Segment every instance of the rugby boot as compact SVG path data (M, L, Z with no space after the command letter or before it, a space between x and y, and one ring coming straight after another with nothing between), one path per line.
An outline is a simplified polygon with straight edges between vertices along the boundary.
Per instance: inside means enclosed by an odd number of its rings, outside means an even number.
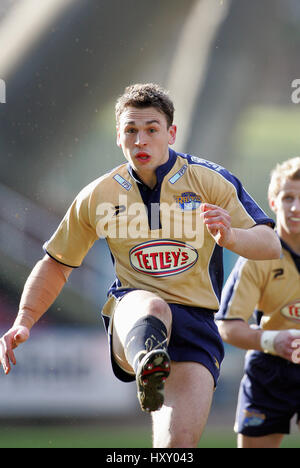
M137 389L137 395L142 410L146 412L151 412L159 410L162 406L164 402L164 385L166 380L170 373L170 358L167 352L163 349L157 349L149 352L142 358L138 366L136 375Z

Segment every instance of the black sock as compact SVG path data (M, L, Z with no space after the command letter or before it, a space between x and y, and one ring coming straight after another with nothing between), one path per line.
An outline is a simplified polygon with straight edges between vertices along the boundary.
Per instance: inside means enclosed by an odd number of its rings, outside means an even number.
M167 328L161 320L151 315L149 315L138 320L128 334L125 343L125 354L128 361L136 372L140 360L145 354L154 349L167 349Z

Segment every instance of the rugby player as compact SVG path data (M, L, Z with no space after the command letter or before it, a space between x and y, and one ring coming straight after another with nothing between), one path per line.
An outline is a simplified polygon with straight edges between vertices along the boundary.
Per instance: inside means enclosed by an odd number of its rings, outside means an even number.
M128 382L136 380L138 397L142 410L151 412L153 420L153 447L196 447L206 422L224 353L223 344L214 321L214 313L218 310L223 278L222 247L253 259L271 259L280 257L281 247L274 229L275 224L252 199L233 175L218 165L190 155L177 153L170 148L175 142L177 129L173 122L174 106L167 92L157 85L149 83L128 86L116 102L116 125L117 143L128 161L86 186L75 199L55 233L44 246L45 256L34 268L25 285L18 314L13 326L1 339L1 361L6 374L15 362L14 348L29 337L30 330L59 294L73 269L79 267L88 251L98 238L105 237L115 265L116 279L109 291L102 313L108 335L113 370L118 378Z
M223 290L220 310L216 317L222 338L227 342L240 348L248 350L245 361L245 373L240 386L235 428L238 435L238 447L243 448L279 448L285 433L290 433L290 420L296 414L300 415L300 302L300 156L278 164L272 172L268 191L269 205L276 215L278 233L280 237L283 251L280 259L261 262L239 258ZM253 312L258 325L249 325Z

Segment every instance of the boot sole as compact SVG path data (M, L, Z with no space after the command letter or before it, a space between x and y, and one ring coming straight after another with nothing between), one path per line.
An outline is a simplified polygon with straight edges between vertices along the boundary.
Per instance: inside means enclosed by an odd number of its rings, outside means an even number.
M146 354L144 358L141 361L139 365L136 377L138 398L142 410L146 412L151 412L159 410L162 406L164 402L164 384L170 373L170 359L167 352L161 349L159 350L154 350Z

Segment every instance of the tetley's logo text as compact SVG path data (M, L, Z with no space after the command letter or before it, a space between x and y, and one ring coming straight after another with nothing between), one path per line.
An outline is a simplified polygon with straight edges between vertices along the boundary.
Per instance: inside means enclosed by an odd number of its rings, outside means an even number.
M287 318L296 321L300 322L300 301L295 301L295 302L288 305L281 309L281 314Z
M149 241L134 247L130 252L130 260L132 267L137 271L152 276L161 277L174 275L182 272L192 267L198 261L198 253L193 247L183 242L167 239L163 240Z

